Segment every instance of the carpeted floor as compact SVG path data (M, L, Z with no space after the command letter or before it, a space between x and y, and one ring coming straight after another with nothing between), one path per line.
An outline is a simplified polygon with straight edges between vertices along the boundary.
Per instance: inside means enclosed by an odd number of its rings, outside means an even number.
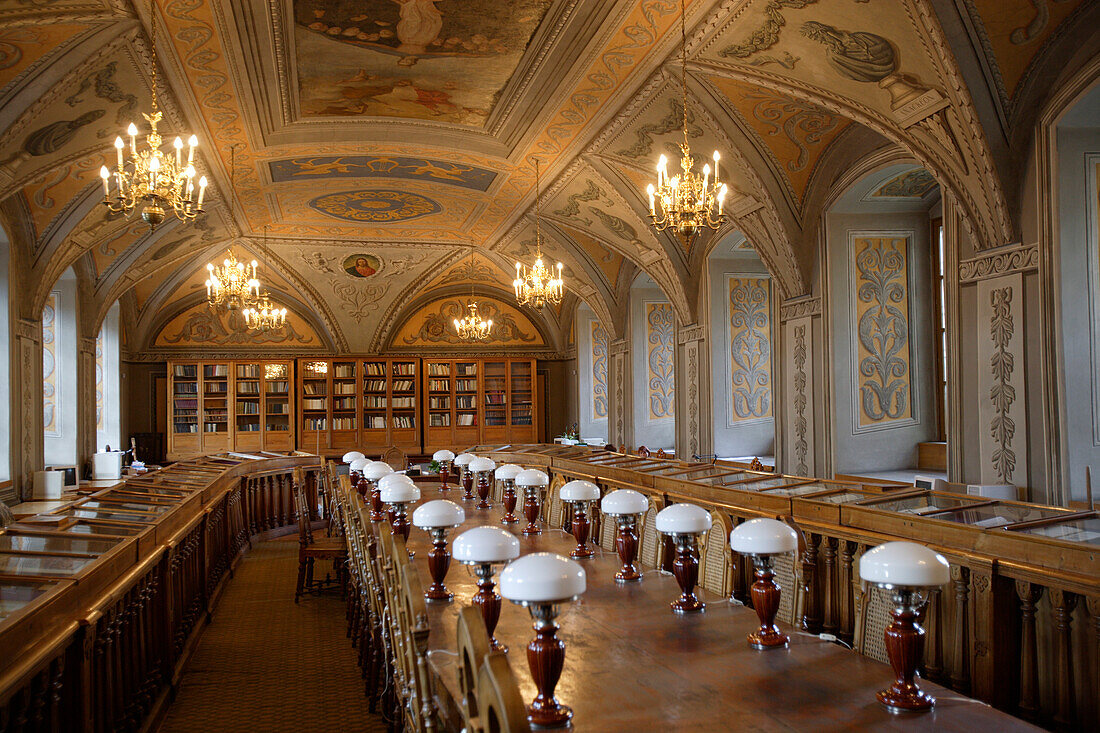
M356 660L356 651L347 640L343 602L337 595L304 597L297 606L293 602L298 547L295 536L291 541L281 540L258 543L240 562L184 675L177 696L159 730L163 733L244 733L290 731L297 733L330 731L371 733L386 729L378 716L368 713L363 681Z

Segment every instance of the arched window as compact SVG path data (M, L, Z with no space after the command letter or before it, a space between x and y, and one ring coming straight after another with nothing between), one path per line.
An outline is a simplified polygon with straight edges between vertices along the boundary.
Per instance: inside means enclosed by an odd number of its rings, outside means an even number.
M95 354L95 399L96 421L96 449L101 452L108 445L113 449L126 448L122 444L120 404L120 358L119 305L117 301L110 309L102 324L96 339Z
M76 277L71 267L61 277L50 292L42 312L43 358L43 408L44 462L47 467L71 467L77 465L78 427L77 361L78 334Z

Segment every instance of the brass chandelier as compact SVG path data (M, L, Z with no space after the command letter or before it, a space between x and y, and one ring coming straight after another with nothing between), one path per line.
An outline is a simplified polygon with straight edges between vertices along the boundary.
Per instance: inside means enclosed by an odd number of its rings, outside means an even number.
M256 276L258 262L253 259L249 265L239 261L230 249L221 265L207 264L209 276L205 283L207 290L207 301L212 308L223 308L230 311L250 308L259 302L260 283Z
M536 258L533 267L526 267L516 261L516 278L513 283L517 300L520 305L531 305L535 308L542 308L548 302L554 305L560 304L564 295L562 273L563 265L559 261L556 266L556 277L553 269L547 266L543 261L541 250L540 213L540 189L539 162L536 157L534 161L536 173L536 217Z
M269 292L265 289L260 295L255 305L244 309L244 315L246 324L250 329L262 332L267 332L279 330L286 324L287 308L279 308L278 304L271 300ZM267 256L267 225L264 229L263 254Z
M480 317L477 303L471 300L467 305L467 313L461 320L457 318L453 320L456 332L459 338L465 341L484 341L490 337L493 324L492 320L485 320Z
M104 189L104 203L112 213L129 213L140 205L142 219L154 230L170 212L183 221L190 221L203 211L202 205L208 183L205 175L199 178L196 187L194 157L198 141L195 135L189 136L186 157L183 153L184 142L178 135L173 142L174 153L161 151L162 138L157 129L163 115L158 107L157 83L156 20L151 0L150 6L152 72L152 113L142 115L151 127L146 140L146 149L139 150L137 143L138 128L131 122L126 132L129 142L128 147L121 136L116 137L114 144L117 156L116 168L113 173L105 165L99 170ZM110 189L112 177L116 191L112 197Z
M683 139L679 174L670 177L666 169L668 161L665 155L661 155L657 164L657 182L647 186L651 222L658 231L673 230L687 247L703 228L717 230L723 221L723 202L728 190L727 185L719 181L719 167L720 155L716 150L713 154L713 175L709 164L704 165L701 176L694 172L694 164L688 140L688 93L686 67L686 19L685 2L681 0L682 70L681 80L683 95Z

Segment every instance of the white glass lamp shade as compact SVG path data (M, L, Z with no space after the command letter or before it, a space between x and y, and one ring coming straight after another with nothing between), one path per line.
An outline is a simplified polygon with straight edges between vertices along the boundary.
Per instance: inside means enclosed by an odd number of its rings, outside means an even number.
M350 464L354 461L365 458L364 454L358 451L352 451L345 453L342 457L342 461L345 463Z
M918 543L903 541L895 541L879 545L862 555L859 569L861 578L871 583L896 587L935 587L945 585L950 579L949 564L943 556Z
M462 524L465 520L465 513L463 508L454 502L440 499L426 502L415 509L412 516L412 523L422 529L428 529L456 527Z
M601 502L601 509L604 514L617 515L643 514L649 509L649 501L647 497L639 492L627 489L619 489L611 492L604 496Z
M402 483L394 483L380 489L380 497L382 502L387 504L408 503L419 500L421 495L420 489L414 485Z
M476 457L472 454L468 453L463 453L456 456L453 460L454 464L458 466L466 466Z
M407 485L415 485L414 481L411 478L404 474L396 473L390 473L378 480L378 488L381 490L390 486L402 484Z
M433 455L433 460L441 462L452 461L455 459L455 454L449 450L444 449L436 451Z
M493 471L496 467L495 462L488 458L482 457L475 457L468 465L468 470L478 473Z
M584 593L586 586L586 575L584 569L575 561L555 553L539 552L526 555L510 563L500 575L500 592L503 597L515 602L544 603L555 603L569 601Z
M561 487L560 494L562 500L571 502L582 501L592 501L600 499L600 492L598 487L594 483L584 480L573 480L568 482Z
M515 478L515 485L522 487L536 487L547 486L549 483L549 477L545 472L535 469L527 469L519 472Z
M353 460L350 464L350 470L362 473L366 466L371 462L364 458L358 458L360 459Z
M465 563L496 563L507 562L520 556L520 542L513 534L499 527L483 526L470 529L458 535L452 543L452 556L457 561Z
M394 473L393 468L384 462L378 461L372 461L367 464L363 471L365 478L371 481L377 481L386 475Z
M495 478L499 480L514 480L519 473L523 470L520 466L513 464L505 464L498 467L495 472Z
M756 518L738 525L730 534L730 546L733 551L741 554L762 556L780 554L796 551L798 546L796 532L792 527L778 520L767 518Z
M701 507L692 504L678 503L665 508L656 515L656 531L666 534L700 534L709 530L712 525L712 519L709 512Z

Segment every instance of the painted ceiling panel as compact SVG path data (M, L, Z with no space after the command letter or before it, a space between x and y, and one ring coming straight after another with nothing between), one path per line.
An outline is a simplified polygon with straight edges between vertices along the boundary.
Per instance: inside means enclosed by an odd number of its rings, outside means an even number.
M154 346L161 348L184 350L200 348L236 348L248 346L276 346L282 349L315 349L324 347L324 341L303 317L291 310L287 315L287 323L282 329L264 333L249 330L240 311L214 312L204 303L199 303L187 309L169 321L155 337Z
M0 92L17 77L65 43L88 29L87 25L71 23L59 23L48 25L29 25L0 28Z
M562 226L563 231L586 252L603 273L612 289L615 287L623 261L622 255L608 250L592 236L578 229Z

